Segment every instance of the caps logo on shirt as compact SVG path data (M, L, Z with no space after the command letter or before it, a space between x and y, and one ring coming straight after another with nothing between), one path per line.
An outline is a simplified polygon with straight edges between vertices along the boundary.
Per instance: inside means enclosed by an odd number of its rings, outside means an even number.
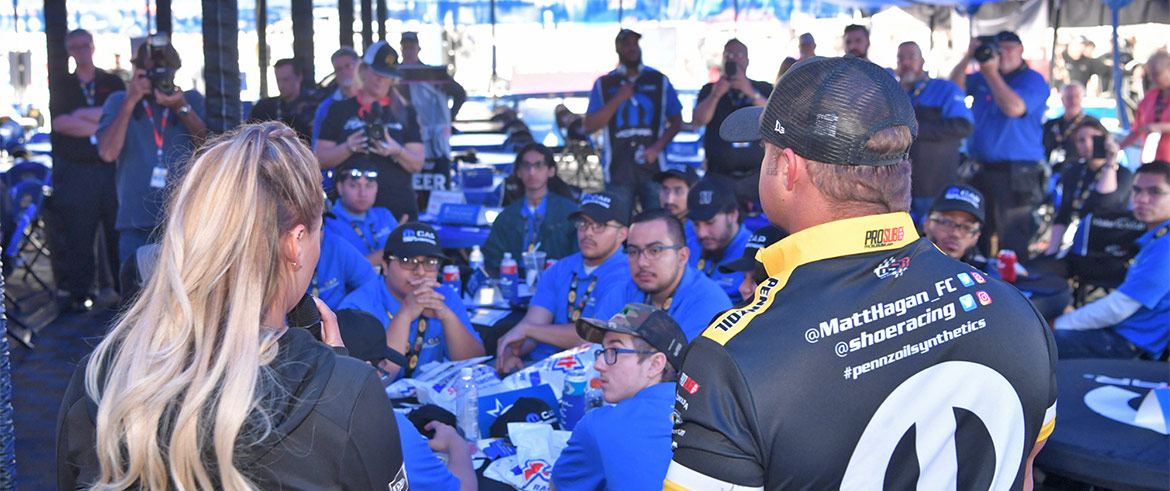
M686 374L682 373L679 380L679 384L682 389L686 391L690 394L695 394L700 387L700 384Z
M699 205L708 205L712 203L713 199L714 192L711 190L707 190L699 192Z
M596 194L588 194L581 200L581 207L589 204L593 204L609 209L611 205L611 200L608 196Z
M404 243L415 242L425 242L433 245L437 245L437 239L433 233L423 230L412 230L408 229L403 231L402 239Z
M887 246L903 240L905 236L904 231L904 227L899 226L890 228L870 230L866 232L864 246L866 248L874 248Z

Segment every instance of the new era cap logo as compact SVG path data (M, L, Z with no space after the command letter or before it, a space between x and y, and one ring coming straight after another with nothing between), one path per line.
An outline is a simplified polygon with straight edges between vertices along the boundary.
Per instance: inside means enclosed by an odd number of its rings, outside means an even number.
M776 120L775 123L774 131L779 134L785 134L785 129L779 120Z
M708 205L712 203L713 199L713 191L700 191L699 196L699 205Z

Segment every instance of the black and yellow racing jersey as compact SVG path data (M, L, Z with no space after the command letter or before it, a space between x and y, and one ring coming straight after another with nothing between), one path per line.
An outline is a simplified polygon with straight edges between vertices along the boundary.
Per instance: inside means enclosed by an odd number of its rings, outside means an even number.
M756 254L771 277L758 286L752 302L721 314L689 347L677 389L674 438L675 453L664 485L668 489L1019 489L1023 485L1025 465L1034 444L1051 434L1056 409L1055 346L1047 324L1019 291L944 255L926 239L919 239L908 214L896 213L836 221L801 231Z

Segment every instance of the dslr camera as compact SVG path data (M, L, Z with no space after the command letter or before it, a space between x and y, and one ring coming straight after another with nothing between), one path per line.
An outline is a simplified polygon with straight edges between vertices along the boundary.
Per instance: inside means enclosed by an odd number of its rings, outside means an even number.
M374 102L364 117L363 133L366 139L365 145L368 152L375 146L380 145L385 140L386 134L385 126L382 119L383 109L378 102Z
M152 67L147 70L146 76L150 81L153 88L164 94L170 95L175 92L174 78L175 70L168 65L166 58L169 41L167 34L163 33L157 33L149 36L147 40L149 57L152 61Z
M979 36L977 38L980 44L974 51L973 56L978 62L982 63L988 61L993 55L998 55L1000 52L1000 47L998 41L995 36Z

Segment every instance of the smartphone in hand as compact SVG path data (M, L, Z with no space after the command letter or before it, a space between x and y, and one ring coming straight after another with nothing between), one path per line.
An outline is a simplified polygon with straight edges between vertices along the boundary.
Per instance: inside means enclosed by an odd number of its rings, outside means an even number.
M307 329L318 341L322 341L321 330L321 317L313 298L312 294L306 293L295 307L287 315L286 319L290 327Z

